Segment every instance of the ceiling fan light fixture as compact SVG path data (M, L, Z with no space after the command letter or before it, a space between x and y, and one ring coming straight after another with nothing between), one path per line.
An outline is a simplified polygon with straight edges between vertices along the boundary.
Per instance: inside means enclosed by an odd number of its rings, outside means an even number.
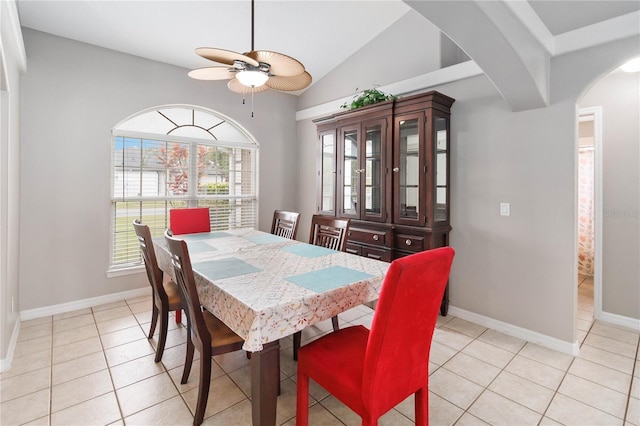
M266 73L256 70L244 70L237 73L236 77L241 84L248 87L259 87L265 84L269 77Z

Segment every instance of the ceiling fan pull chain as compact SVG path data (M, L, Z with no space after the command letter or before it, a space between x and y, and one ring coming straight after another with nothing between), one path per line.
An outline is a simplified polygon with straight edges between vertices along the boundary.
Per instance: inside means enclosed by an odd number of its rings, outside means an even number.
M253 112L254 106L254 91L252 86L251 91L251 116L253 119L254 115L254 110Z

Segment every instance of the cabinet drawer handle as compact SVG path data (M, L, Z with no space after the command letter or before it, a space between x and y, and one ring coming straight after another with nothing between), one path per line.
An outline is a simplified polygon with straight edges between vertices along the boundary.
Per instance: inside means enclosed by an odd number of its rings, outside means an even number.
M374 241L378 241L379 240L379 236L377 235L373 235L373 239Z
M407 246L411 246L412 245L412 241L409 239L408 238L405 242Z
M399 167L395 167L391 170L393 170L393 172L397 173L401 170L400 169Z

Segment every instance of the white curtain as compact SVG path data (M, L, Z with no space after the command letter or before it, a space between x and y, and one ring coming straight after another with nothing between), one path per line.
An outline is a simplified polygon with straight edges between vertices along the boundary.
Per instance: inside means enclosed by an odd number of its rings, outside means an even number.
M583 147L579 149L579 165L578 212L578 272L584 275L593 276L594 272L594 147Z

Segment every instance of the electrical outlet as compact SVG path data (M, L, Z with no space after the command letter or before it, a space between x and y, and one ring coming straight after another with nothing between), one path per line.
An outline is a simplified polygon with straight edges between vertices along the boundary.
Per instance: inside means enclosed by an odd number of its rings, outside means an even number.
M500 212L501 216L510 216L510 204L508 203L500 203Z

